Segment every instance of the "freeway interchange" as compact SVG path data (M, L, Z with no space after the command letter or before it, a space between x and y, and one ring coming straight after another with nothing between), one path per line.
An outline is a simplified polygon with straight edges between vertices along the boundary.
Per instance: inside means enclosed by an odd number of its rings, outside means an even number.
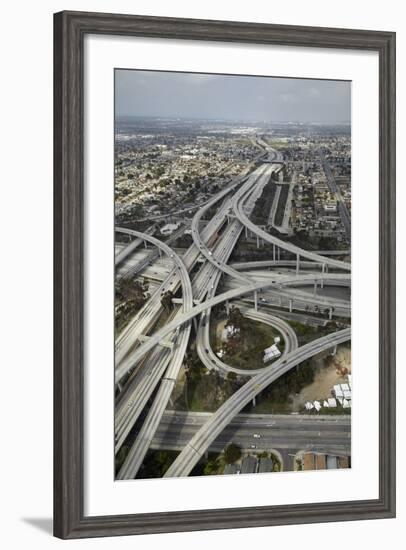
M254 424L240 412L263 391L282 376L317 354L331 350L351 339L351 329L347 325L301 346L289 320L311 318L309 312L327 311L329 319L351 319L351 302L319 292L327 286L351 288L351 265L330 255L306 250L270 234L250 219L256 203L273 174L279 172L284 165L281 155L262 142L265 152L238 177L198 209L191 222L192 243L182 255L153 235L154 226L146 233L117 227L115 231L131 236L133 241L120 249L116 256L116 273L143 274L145 270L154 270L158 280L145 303L116 338L115 361L116 402L115 407L115 453L119 453L126 442L132 441L126 457L116 474L116 479L135 479L149 450L159 448L178 451L178 455L165 473L165 477L187 476L209 451L220 451L231 442L237 443L243 448L252 448L252 430L262 430L261 444L267 448L298 450L311 448L316 452L335 452L342 455L350 455L350 417L328 421L322 418L266 415L260 418L250 415ZM236 303L245 318L274 328L284 339L284 349L281 357L262 368L247 370L230 365L220 359L212 348L210 340L210 325L213 307L224 306L227 312ZM232 373L243 384L214 413L188 414L170 412L171 396L192 340L202 365L225 379ZM255 236L259 247L261 242L271 246L272 253L266 262L230 263L229 259L243 234ZM164 311L161 297L165 295L173 296L170 313ZM279 259L281 249L290 259ZM185 228L180 227L178 234L182 234Z

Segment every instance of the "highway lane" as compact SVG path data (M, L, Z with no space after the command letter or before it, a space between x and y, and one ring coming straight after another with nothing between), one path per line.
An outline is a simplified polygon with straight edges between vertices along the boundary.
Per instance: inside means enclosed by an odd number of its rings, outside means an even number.
M210 370L215 369L225 377L230 371L242 377L252 376L253 371L249 371L230 366L220 360L218 356L213 352L210 341L210 327L211 309L207 309L201 316L196 341L196 347L198 355L203 364ZM296 346L297 346L297 340L292 328L278 318L269 316L263 313L253 311L254 313L251 312L251 318L254 317L259 321L272 325L280 331L285 341L287 351ZM211 286L208 291L207 299L211 298L215 295L219 281L222 275L222 271L217 269L217 273L213 276ZM230 249L227 250L227 256L231 253ZM221 261L225 261L224 257ZM231 227L232 235L233 231Z
M141 238L137 238L122 248L115 256L115 265L117 266L123 261L133 252L144 242Z
M296 271L291 269L285 269L282 271L277 272L268 270L261 270L260 269L249 272L251 278L255 280L266 279L272 278L276 280L286 289L289 287L295 287L295 291L301 287L313 286L316 281L318 285L329 286L333 286L338 287L338 286L350 288L351 286L351 278L350 274L342 274L332 273L327 277L325 279L320 277L320 273L308 270L304 273L308 275L313 274L313 280L309 278L304 279L302 285L300 278L303 274L297 275L295 281L291 277L296 274ZM288 281L285 285L284 278L288 277Z
M210 341L210 324L211 310L207 309L202 315L200 321L196 339L196 347L198 355L203 364L210 370L215 369L224 376L227 376L229 372L233 372L239 376L253 376L245 370L230 366L219 359L217 355L213 352ZM220 244L216 247L215 256L217 260L222 265L226 264L231 253L239 238L242 228L242 224L234 218L229 224L222 239ZM290 326L274 317L272 318L263 313L257 313L257 320L270 324L275 327L279 327L280 331L286 342L286 350L289 351L291 347L297 346L297 340L293 330ZM215 295L220 279L223 274L224 270L211 265L215 270L210 276L210 285L207 291L207 298L211 298ZM251 212L257 199L261 194L268 179L262 179L256 186L250 201L246 207L247 212ZM197 228L196 241L200 241Z
M342 427L332 428L339 430L350 425L351 420L349 415L335 414L337 415L290 414L250 413L238 413L231 419L230 424L242 429L252 430L264 428L278 427L282 426L283 428L294 427L299 424L310 427L322 424ZM162 418L162 425L160 425L160 430L164 430L166 426L178 426L191 425L201 427L213 414L212 412L182 411L167 409Z
M213 294L214 288L217 288L218 281L223 272L213 263L205 262L194 280L192 285L195 301L200 302L203 300L208 293ZM217 261L226 263L241 233L242 227L240 223L235 220L228 225L213 247L213 248Z
M230 202L228 198L224 202L220 211L209 223L206 227L204 231L206 231L212 234L219 229L224 222L224 215L230 211ZM214 269L216 269L216 264L217 258L209 263L212 265L206 264L208 267L204 266L199 274L199 278L196 287L200 289L200 293L204 293L207 292L204 288L205 285L201 284L205 279L207 283L207 276L210 280L210 277L215 273ZM148 435L146 441L150 442L152 437L151 434L155 430L151 429L155 421L155 427L156 425L156 418L162 413L159 413L151 423L148 423ZM189 255L189 256L193 256L193 252L195 252L192 247L186 252L185 256ZM177 325L177 327L184 324L182 319L182 323ZM185 258L184 256L183 260L187 266L188 262L185 262ZM144 442L144 448L149 446ZM238 221L238 227L241 228L241 225ZM252 199L252 191L251 189L250 195ZM233 246L230 246L230 254ZM156 409L160 409L161 407L156 406ZM200 249L196 251L200 254ZM253 185L251 181L250 187ZM218 197L215 202L220 199ZM193 265L191 261L189 265ZM207 274L211 272L211 276ZM140 442L144 439L140 438ZM164 350L160 349L161 353ZM235 221L234 220L234 224L237 225ZM181 328L182 332L184 327ZM136 454L140 457L139 453ZM170 393L169 391L168 400ZM235 186L238 184L236 182ZM228 245L226 245L227 250ZM134 357L131 358L134 360ZM224 196L227 194L226 192ZM208 255L211 256L211 254Z
M276 284L260 292L259 301L290 309L308 310L317 308L320 312L331 309L332 316L337 317L350 317L351 313L351 301L340 299L333 296L329 296L316 292L316 287L321 283L318 277L311 274L299 275L299 279L294 276L287 274L280 278L271 272L269 276L252 278L257 283L265 282L270 279ZM342 274L342 278L337 274L328 274L325 280L323 278L323 287L330 284L334 287L342 285L348 286L347 275ZM239 285L233 280L225 280L224 289L238 289ZM313 293L296 288L289 288L293 285L300 286L313 285Z
M255 451L275 449L307 449L311 447L318 447L341 448L343 454L350 454L351 426L351 417L347 415L271 415L241 414L235 416L228 425L211 444L208 450L219 452L232 442L245 450L251 450L255 444ZM213 413L202 413L167 411L163 416L151 444L151 448L181 451L211 417Z
M194 295L197 300L202 300L205 294L208 290L217 288L219 277L223 272L244 282L249 282L250 278L250 274L245 274L241 277L232 269L228 266L227 262L241 234L243 226L237 219L229 216L233 203L234 198L231 196L226 199L222 206L213 219L217 221L219 229L227 219L228 225L223 234L211 250L204 244L205 240L199 229L199 221L201 217L201 213L197 213L192 223L192 235L195 243L202 252L204 257L209 260L206 264L206 268L201 270L201 275L207 273L205 284L202 285L203 293L195 292L195 287L193 287ZM260 175L266 169L261 167L261 172L258 168L255 172L258 176L250 180L250 188L256 183L253 189L253 194L254 200L247 206L247 210L252 211L256 199L261 195L268 178L261 178ZM199 275L196 279L196 287L200 282ZM217 275L217 282L214 284L214 276ZM214 295L215 291L210 293Z
M175 349L171 362L167 368L155 398L148 412L141 429L116 477L118 479L130 479L135 477L143 461L157 429L159 425L163 414L167 406L181 368L189 339L191 328L191 323L189 322L180 329L184 335L180 340L180 344Z
M160 248L155 247L153 250L148 250L147 254L142 256L138 261L134 261L134 255L137 259L138 254L133 254L137 249L131 251L131 255L129 254L117 269L118 263L116 260L116 267L115 278L118 280L128 277L132 277L144 270L148 269L149 265L151 267L156 260L162 257L162 252ZM183 224L166 239L165 244L169 246L184 233L185 228ZM135 239L135 241L139 240L143 243L143 239Z
M167 324L156 332L131 353L127 359L126 357L125 365L121 364L116 370L116 376L119 379L139 361L146 352L150 350L179 326L199 315L204 311L216 305L250 293L254 293L263 290L270 289L275 287L275 281L268 281L262 280L258 282L254 281L248 285L235 288L222 293L196 305L180 315L175 319ZM309 277L314 281L314 275L302 275L300 280L302 281ZM311 304L311 298L304 297L303 300L308 300Z
M160 397L159 401L155 401L158 411L163 411L168 401L181 366L189 339L191 326L190 322L175 330L171 338L176 346L172 357L165 351L155 349L155 372L152 376L147 366L143 371L143 379L146 383L130 384L131 388L120 401L121 405L117 409L117 413L115 422L116 436L115 449L119 449L137 419L150 396L154 390L166 367L170 372L170 376L166 373L158 392ZM176 253L165 244L160 241L149 236L149 241L161 248L174 262L177 267L182 288L183 303L181 308L178 307L175 316L188 311L193 305L193 293L188 271L185 265ZM126 365L126 359L124 358L121 364ZM120 376L116 376L116 382L120 380ZM144 375L149 372L149 376ZM128 373L127 369L124 374Z
M225 231L220 243L215 247L214 261L207 263L210 270L209 283L205 298L210 299L216 294L218 284L223 273L228 271L224 266L228 267L227 262L240 236L243 226L238 220L228 218L228 226ZM242 375L246 374L241 369L237 369L226 364L220 360L211 348L209 331L211 310L207 309L201 316L196 338L196 347L198 355L203 364L210 370L214 368L224 376L231 372ZM259 175L257 179L250 179L250 185L256 184L250 197L250 201L247 200L246 211L251 213L254 207L256 200L261 196L263 189L269 178L269 171L268 167L255 170ZM286 335L287 347L295 345L295 339L290 337L290 327L286 330L286 323L275 319L271 320L267 317L265 322L273 322L273 325L281 326L282 332ZM197 222L194 232L194 240L198 247L202 247L202 240L199 231L199 226ZM226 207L227 215L231 209L234 198L229 198ZM206 257L213 259L212 251L208 251ZM248 281L250 277L248 274L246 278ZM260 177L264 175L265 173L266 177Z
M207 261L211 263L223 272L243 282L247 282L250 278L239 273L231 267L225 262L220 260L216 253L213 254L213 250L206 243L199 231L199 224L201 219L208 209L212 207L217 202L213 200L197 213L193 219L192 224L192 237L196 246ZM261 194L264 186L269 179L272 170L269 166L264 164L251 173L247 179L247 183L242 184L242 189L251 189L255 184L256 198ZM229 201L229 205L226 214L229 214L233 206L234 196ZM226 217L216 214L214 218L224 223ZM243 178L240 179L242 183Z
M163 251L173 262L180 280L181 288L182 286L183 308L182 307L184 313L193 306L193 296L191 283L187 269L181 258L167 245L158 239L140 232L132 230L120 228L116 228L118 231L126 233L150 242ZM120 339L120 346L116 346L116 367L122 363L126 364L124 356L134 344L133 334L127 336L127 338ZM123 369L124 375L129 369ZM116 378L116 382L120 380L121 376Z
M162 310L160 302L160 293L169 290L176 292L178 282L176 277L176 273L171 273L165 280L159 289L154 294L146 305L132 320L118 337L116 343L116 366L120 365L141 334L147 334L148 330L158 319ZM201 242L206 242L221 226L224 222L227 212L231 209L231 204L227 200L206 226L202 233ZM238 178L227 188L215 196L210 202L210 206L216 204L220 199L225 197L241 183L246 176L244 175ZM201 251L195 246L191 246L185 254L182 259L187 268L191 268ZM192 225L197 231L200 212L195 215ZM129 365L130 359L126 359L126 366L121 370L125 371L130 369ZM215 261L211 262L218 267ZM251 187L256 178L250 184Z
M258 170L260 176L262 176L260 183L256 185L256 191L255 200L251 197L249 205L245 207L247 211L251 211L255 203L256 198L260 195L264 186L268 180L270 175L275 168L273 165L266 165L261 167L254 172L254 176L250 175L247 181L237 193L232 198L229 205L227 202L212 219L209 224L210 226L215 225L217 229L223 224L225 215L229 209L233 206L240 195L242 189L244 195L248 188L252 192L252 187L258 180ZM227 273L228 269L225 263L217 259L212 257L212 252L208 250L203 243L205 242L205 234L202 238L198 229L198 223L201 217L200 210L195 216L192 222L192 235L196 243L196 248L201 252L205 251L206 256L215 267ZM230 188L215 196L213 200L208 203L205 208L211 207L215 204L229 192ZM134 358L129 357L123 370L132 368L127 366L134 362ZM233 190L242 180L241 177L232 187ZM204 232L207 233L207 225ZM244 281L248 280L245 276ZM231 247L230 254L232 249Z
M259 311L264 311L281 319L300 322L302 324L317 327L325 327L329 321L326 318L316 317L308 313L303 314L301 313L284 311L279 309L274 308L268 303L261 302ZM241 301L237 300L233 301L233 305L240 307L251 307L253 302L254 301L244 297Z
M122 443L124 438L128 433L141 411L139 404L144 404L152 393L162 374L162 361L167 362L167 358L162 356L163 350L159 350L159 352L155 354L153 363L158 365L158 369L152 369L147 366L141 371L145 373L142 382L138 382L138 390L136 383L132 383L128 393L124 399L120 400L120 414L118 416L118 424L117 428L119 435L117 439L117 449ZM210 237L219 227L225 218L225 214L229 207L226 201L220 208L217 214L206 226L203 231L204 238ZM207 275L203 274L213 269L211 264L205 264L196 277L197 281L194 285L193 289L198 295L202 296L202 292L206 287L208 282ZM191 268L199 255L199 251L192 245L181 258L188 268ZM237 179L233 184L216 196L211 203L215 203L225 196L240 182ZM144 315L144 319L153 316L154 321L159 314L161 308L155 307L149 309L149 313ZM168 279L157 290L154 296L160 295L168 285ZM141 332L139 326L139 319L136 317L131 325L138 325L138 332L137 337ZM130 326L127 333L134 339L134 327ZM172 284L175 282L172 274L170 274ZM164 385L167 385L168 378L166 375ZM175 360L172 365L179 365L178 361ZM149 361L143 361L148 365ZM138 379L141 375L142 374L138 374Z
M286 269L278 272L267 270L255 270L249 272L251 279L255 281L273 279L285 291L290 291L290 287L294 287L294 291L309 293L300 289L306 287L317 285L317 287L331 286L351 288L351 278L350 274L336 273L329 273L321 277L319 272L307 271L298 275L295 270ZM228 282L230 286L237 286L236 281L228 277ZM342 300L344 303L348 300Z
M123 261L135 250L143 243L143 238L138 237L128 244L121 250L115 256L115 265L117 266ZM148 235L153 234L156 228L156 225L153 225L146 229L144 233Z
M174 295L179 288L180 282L176 267L167 276L162 283L151 296L149 300L133 318L116 339L116 364L120 363L137 341L140 335L147 334L151 328L157 321L162 313L163 309L161 302L161 294L166 291L171 291ZM226 210L230 207L226 203L221 206L216 216L211 219L202 231L202 239L207 240L215 234L224 222ZM194 244L190 246L182 257L182 260L188 270L191 270L200 256L200 252ZM233 181L229 186L217 194L213 200L215 203L225 197L240 184L244 176L240 176ZM251 165L249 165L243 174L251 169Z
M298 348L283 358L275 362L272 369L266 369L262 372L248 381L223 404L197 432L166 472L165 477L188 476L194 467L213 442L230 422L233 417L237 414L257 395L278 378L300 363L320 352L347 341L351 338L351 329L344 329L316 340Z
M156 336L158 332L151 336L150 340L142 344L132 352L128 353L130 349L134 347L134 344L139 335L145 333L150 319L157 320L162 310L156 307L152 303L151 307L144 309L142 319L138 314L125 330L123 335L119 339L119 346L116 352L116 380L120 380L137 362L145 352L139 351L149 346L150 350L160 341ZM163 285L159 289L160 293L170 288L170 284L174 284L174 280ZM177 322L174 321L175 325L172 330L174 330L185 321ZM192 288L188 288L188 294L192 300ZM155 299L160 303L160 295ZM178 257L174 255L174 258L181 261ZM186 267L182 264L182 271ZM191 315L190 319L194 318ZM165 326L164 328L160 330L165 330Z
M219 371L222 375L226 376L230 371L240 376L253 376L258 371L248 371L230 366L221 361L213 351L210 344L209 332L210 318L210 308L202 316L196 339L197 348L197 352L203 364L210 370L214 368ZM219 243L216 244L214 259L221 265L217 266L212 262L208 265L212 267L209 278L209 287L207 291L207 296L211 298L215 295L220 278L225 270L221 266L225 265L234 247L237 242L242 229L242 224L237 220L233 219L227 228ZM287 323L264 313L255 313L252 312L247 314L258 321L266 323L278 328L286 341L286 352L297 347L297 340L293 330ZM256 201L261 195L264 187L267 182L272 171L269 166L265 166L265 169L260 171L260 175L265 176L256 180L251 180L250 185L256 182L255 188L245 206L246 213L251 213L254 207ZM201 246L202 240L199 233L198 224L195 224L195 242L197 246ZM230 201L230 209L233 199L232 198Z
M184 341L183 345L177 348L173 358L160 384L160 387L141 429L123 465L118 474L118 479L126 479L135 477L147 452L171 394L183 360L183 356L186 349ZM219 254L228 256L235 244L229 245L230 238L234 244L235 238L233 227L228 227L224 236L220 240L217 245ZM211 264L206 264L202 268L200 273L195 278L197 281L193 288L201 295L200 289L204 288L205 276L201 274L207 271L212 271L213 267ZM131 415L131 424L127 422L125 431L121 431L121 436L117 442L117 450L122 443L124 435L128 435L129 431L135 420L135 412L140 413L139 407L136 408ZM140 401L145 402L145 394L140 395ZM152 377L156 380L157 376L150 375L150 380ZM215 268L220 275L222 273ZM190 332L190 321L189 323L189 334ZM184 330L183 326L180 330Z
M144 423L142 432L133 446L131 452L118 476L136 475L140 462L145 454L169 399L181 365L187 342L183 339L175 352L174 357L162 381L153 405ZM119 448L141 411L141 406L133 407L134 403L145 403L145 399L148 399L162 374L160 367L151 373L151 369L143 369L149 375L142 380L148 384L147 389L141 384L134 388L130 399L123 399L121 408L124 412L118 421L123 428L118 428L119 437L116 438L116 451ZM218 229L223 222L225 214L229 208L226 200L220 208L216 215L206 226L203 232L206 238ZM206 287L207 276L201 274L208 271L206 267L212 268L211 264L206 264L200 271L197 277L197 284L194 289L201 295L201 291ZM192 245L182 258L185 264L190 267L196 259L195 249ZM212 202L213 204L226 195L240 182L237 178L234 184L215 197ZM190 322L186 326L188 339L190 331ZM190 263L185 259L189 255L194 259ZM185 327L181 326L181 333L185 333Z
M124 422L124 429L116 428L120 435L116 442L118 447L122 444L124 435L128 435L130 427L139 416L140 412L140 406L133 407L133 402L145 403L146 396L145 393L141 394L135 390L131 393L131 400L123 400L122 408L125 413L119 420L121 427ZM225 235L215 244L216 254L224 260L227 260L234 246L237 241L242 227L239 222L234 221L231 227L226 228ZM221 273L213 263L206 263L194 279L192 288L195 296L196 294L201 300L210 285L210 280L215 272ZM226 198L216 214L202 232L203 236L200 240L199 232L199 242L211 235L222 225L231 206L230 200ZM151 418L147 418L145 424L145 431L149 435L141 434L140 443L135 445L132 462L125 467L133 470L138 468L138 457L145 453L145 444L143 449L139 448L143 441L145 442L152 437L153 429L151 419L155 414L155 429L157 414L152 412ZM229 191L239 184L240 180L237 179L232 186L214 197L209 203L208 208L212 206L227 195ZM153 386L152 382L157 383L158 374L154 376L149 369L144 369L148 374L146 380L148 383L148 398L152 390ZM192 225L198 229L198 222L202 216L200 212L195 215ZM161 385L168 386L168 379L167 375ZM257 189L258 196L262 191L262 187ZM156 369L160 376L162 369ZM212 284L210 289L214 290L214 284ZM146 389L140 384L140 389ZM135 399L138 393L139 399Z
M210 370L215 369L225 378L231 371L241 378L248 378L254 376L260 372L265 368L271 368L272 364L265 364L259 369L244 369L232 366L225 363L214 353L210 344L210 332L209 328L210 318L210 312L206 312L204 319L204 327L201 323L201 330L199 330L196 342L198 355L204 365ZM263 311L259 311L242 306L240 309L245 317L252 320L269 325L278 331L283 339L285 344L285 348L282 357L299 346L296 335L292 327L280 318L271 315ZM273 342L268 343L270 346Z
M115 420L115 448L117 453L135 422L139 417L149 398L167 369L171 371L171 379L175 380L183 361L183 357L188 343L191 329L190 323L187 323L179 329L176 329L169 339L175 343L175 350L172 356L167 350L156 348L152 353L151 357L146 358L144 365L129 383L125 390L123 397L118 402ZM187 311L193 306L193 294L188 271L179 256L170 249L167 245L156 239L149 237L150 241L162 249L174 262L179 274L179 278L182 286L183 300L182 308L177 306L175 316ZM158 410L164 410L175 382L169 382L168 375L161 384L159 389L160 399L157 403ZM149 363L154 366L153 373L150 368ZM116 383L122 378L117 376ZM126 364L124 358L122 363ZM128 373L127 369L124 374Z
M285 297L271 291L264 291L258 301L258 308L264 308L268 311L272 310L274 314L282 318L302 322L307 325L306 318L310 316L314 321L314 326L318 325L325 326L326 322L336 319L350 319L351 315L350 304L343 308L336 306L320 306L315 302L299 300L297 296ZM242 296L240 300L249 305L255 304L255 300L251 295L247 294L246 296ZM315 319L317 314L323 316L318 318L319 322Z
M173 342L173 350L157 346L151 350L135 368L124 390L118 397L116 405L115 425L116 443L115 450L118 451L139 416L158 385L166 387L173 385L183 361L183 356L190 334L190 322L169 334L168 339ZM164 410L171 393L160 388L159 390L161 399L156 404ZM175 319L182 309L176 305L167 321ZM145 424L148 425L148 417Z
M330 267L346 271L351 271L351 264L344 262L327 257L320 256L311 251L307 251L290 243L271 235L254 224L247 216L244 211L244 204L247 192L243 187L234 196L234 212L238 219L251 231L263 239L263 240L290 252L301 258L302 257L320 263L324 266L330 266Z
M115 452L117 453L120 448L129 434L133 426L140 416L164 374L168 366L172 356L171 349L157 347L145 357L143 362L133 375L117 398L115 406Z
M142 372L148 373L140 383L138 379L138 389L143 391L137 391L136 378L123 398L119 403L117 418L117 447L121 445L131 426L139 416L141 409L140 404L144 404L158 381L158 375L153 375L150 368L144 368ZM210 238L224 222L231 207L231 202L227 198L215 216L210 221L202 232L202 240ZM195 215L192 225L198 229L198 223L205 212L215 204L225 197L244 180L245 174L235 180L231 185L211 199L205 207ZM197 282L193 289L202 297L202 288L204 292L215 269L212 265L208 263L209 269L204 266L196 278ZM162 355L164 350L159 350L154 356L157 366L156 373L161 374L163 362L167 364L168 354ZM127 328L127 341L134 340L134 324L138 325L138 332L137 336L141 334L139 318L138 318ZM119 337L118 342L117 364L121 364L122 357L128 352L128 348L123 348L122 342L123 338ZM159 313L159 309L155 307L148 315L144 315L144 319L153 318L154 323ZM182 259L188 264L186 257L193 255L194 250L191 246ZM240 234L234 237L233 242L229 248L228 256ZM164 285L168 285L167 278L163 285L158 289L162 293ZM227 246L222 246L221 252L227 250ZM133 231L123 231L133 235ZM203 275L210 270L211 275ZM235 231L231 231L231 237ZM148 389L144 386L148 383Z
M290 267L288 268L296 267L296 260L280 259L282 260L260 260L244 262L240 262L229 264L236 270L241 271L250 270L254 270L268 267L270 268L274 267L275 268ZM301 261L300 266L301 270L308 270L312 269L316 272L315 268L323 266L321 262L307 261ZM320 276L320 272L318 271L318 272Z
M251 371L247 374L246 370L229 366L222 362L216 355L211 348L209 335L210 309L208 309L202 316L196 341L198 355L205 366L209 369L216 369L226 376L229 372L233 372L240 376L251 376L258 373L258 370ZM254 192L250 193L249 200L244 202L244 210L247 215L251 213L257 199L262 193L265 184L269 179L274 167L269 165L264 168L258 169L255 173L267 177L261 179L259 176L255 181L251 175L248 181L232 199L233 203L238 197L238 193L243 193L255 183ZM264 313L257 313L257 320L274 323L273 327L279 322L279 327L287 340L287 350L289 351L292 342L292 347L297 346L297 340L292 338L289 331L293 332L290 326L274 317L273 318ZM220 266L217 274L211 276L211 286L208 292L208 296L214 296L221 274L220 270L226 271ZM215 257L222 265L226 264L227 258L231 252L229 249L227 257L219 257L219 253L216 251ZM195 242L201 242L199 236L198 229L196 229ZM241 231L241 224L238 222L239 235ZM236 225L236 219L232 222ZM236 244L232 242L232 247Z
M134 344L141 334L147 333L149 328L156 322L162 311L162 306L160 300L161 293L170 289L174 294L178 288L179 278L174 270L172 270L161 285L157 287L150 299L140 312L136 314L123 333L118 336L116 343L116 362L119 363L122 356L129 352L127 350L122 350L122 343L125 338ZM226 218L226 212L230 209L230 205L226 197L234 188L240 184L243 179L245 174L253 167L250 164L244 171L242 175L235 179L227 188L223 190L214 197L211 202L214 204L225 198L224 202L220 207L216 215L206 225L202 232L202 239L207 240L215 234L224 222ZM193 292L202 297L206 291L209 283L210 275L207 273L214 272L215 268L210 264L206 263L202 268L194 279ZM194 244L187 249L182 257L182 261L189 270L193 267L201 254Z

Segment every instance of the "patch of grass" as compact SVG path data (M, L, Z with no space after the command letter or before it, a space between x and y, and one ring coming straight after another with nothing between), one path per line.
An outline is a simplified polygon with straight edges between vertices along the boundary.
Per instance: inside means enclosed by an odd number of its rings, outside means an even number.
M272 471L275 472L280 472L282 468L282 466L278 456L273 453L270 453L270 458L271 458L273 462L273 466Z
M189 475L192 476L219 475L223 474L225 464L222 453L217 453L209 452L206 459L204 455L193 469Z
M344 408L341 406L337 406L336 408L322 407L318 413L317 414L334 416L335 415L351 415L351 408ZM308 412L311 413L311 411Z
M275 336L281 336L281 341L278 346L282 354L285 346L283 338L280 333L268 325L245 318L246 326L243 333L238 337L232 338L232 345L225 346L225 343L218 339L214 330L211 335L213 349L218 350L227 347L227 353L222 357L222 361L231 366L248 370L259 369L269 365L270 363L264 364L263 360L264 350L273 344Z
M137 478L141 479L154 478L162 478L166 472L179 454L179 451L153 450L149 450L137 475Z
M300 391L306 386L313 382L315 373L315 365L311 359L302 363L297 367L291 370L282 376L257 396L256 405L254 408L251 404L247 406L249 412L260 414L265 413L277 414L278 413L288 413L292 412L291 399L292 394L300 393Z
M183 384L183 389L179 396L174 403L174 408L178 410L186 410L198 412L213 412L223 404L240 386L239 382L231 378L224 379L215 371L208 371L200 361L195 350L189 350L186 360L186 369L185 380Z
M298 339L299 347L321 337L334 332L334 323L328 323L325 327L321 326L313 327L315 326L306 325L296 321L292 320L287 321L294 330Z

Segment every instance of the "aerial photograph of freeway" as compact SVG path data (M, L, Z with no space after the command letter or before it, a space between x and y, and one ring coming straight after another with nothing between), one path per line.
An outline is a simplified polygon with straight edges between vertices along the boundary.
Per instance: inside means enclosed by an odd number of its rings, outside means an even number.
M257 474L325 470L351 467L351 418L352 396L351 328L351 83L346 81L116 69L115 74L115 133L114 137L115 251L115 428L114 447L116 480L216 475Z

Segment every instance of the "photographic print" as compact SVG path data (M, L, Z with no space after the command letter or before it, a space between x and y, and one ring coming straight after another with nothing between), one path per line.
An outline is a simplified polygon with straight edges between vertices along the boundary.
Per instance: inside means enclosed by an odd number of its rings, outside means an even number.
M351 343L351 82L345 81L115 69L115 156L114 179L115 211L115 432L114 447L116 480L195 476L275 473L350 468L352 384Z

